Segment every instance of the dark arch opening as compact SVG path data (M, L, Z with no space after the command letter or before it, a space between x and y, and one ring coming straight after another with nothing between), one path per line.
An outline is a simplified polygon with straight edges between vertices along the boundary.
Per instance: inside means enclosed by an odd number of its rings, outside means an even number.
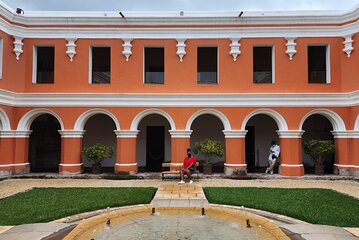
M279 140L277 132L278 128L276 121L272 118L264 114L259 114L250 118L246 125L246 130L248 131L245 138L245 148L246 156L247 172L252 173L257 173L264 172L268 166L268 162L269 150L271 141L276 141L279 145ZM278 162L276 163L275 172L279 171L278 170Z
M49 114L43 114L36 118L31 124L30 129L32 132L29 139L29 154L30 172L58 172L61 159L61 136L58 130L61 130L61 126L58 120L53 116Z
M305 131L302 137L302 145L306 141L314 139L319 140L331 140L334 144L334 138L332 133L333 127L331 123L327 118L319 114L315 114L310 116L304 121L302 129ZM302 160L306 174L315 174L315 162L305 153L303 148L302 153ZM324 174L333 174L335 159L335 154L328 156L326 156L324 166Z

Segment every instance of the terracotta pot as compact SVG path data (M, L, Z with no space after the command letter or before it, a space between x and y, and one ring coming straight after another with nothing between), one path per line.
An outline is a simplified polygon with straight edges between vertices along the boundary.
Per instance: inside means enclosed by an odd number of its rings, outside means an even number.
M93 164L92 165L92 173L96 174L100 174L101 172L101 163L95 163Z
M212 170L213 166L212 164L206 164L206 162L203 166L203 173L206 174L212 174Z

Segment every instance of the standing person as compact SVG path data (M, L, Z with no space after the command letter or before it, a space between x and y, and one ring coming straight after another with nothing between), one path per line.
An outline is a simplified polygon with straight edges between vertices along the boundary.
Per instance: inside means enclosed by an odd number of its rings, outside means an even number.
M273 174L273 169L277 160L278 160L280 152L280 148L279 145L277 145L275 141L272 141L271 144L269 151L269 158L268 156L269 167L267 168L265 173L268 173Z
M180 175L180 179L179 184L183 184L185 183L184 179L184 175L185 173L188 177L190 181L189 180L189 184L193 184L191 170L195 170L196 166L196 160L194 156L192 156L190 147L187 150L187 157L184 159L183 164L181 168Z

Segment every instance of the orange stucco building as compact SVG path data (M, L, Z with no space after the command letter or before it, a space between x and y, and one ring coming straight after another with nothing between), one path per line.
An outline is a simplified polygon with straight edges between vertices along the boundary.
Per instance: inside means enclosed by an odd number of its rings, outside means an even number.
M117 154L103 165L117 172L157 171L160 163L166 161L181 162L189 146L193 146L196 140L204 138L216 138L225 145L225 156L217 161L227 175L236 169L258 169L265 166L269 141L275 139L281 147L280 174L288 176L303 176L312 165L303 152L302 143L304 139L333 139L336 148L335 155L331 157L331 173L359 176L359 56L357 44L359 40L359 6L345 12L245 12L241 14L234 12L167 12L155 13L115 12L29 12L19 14L5 5L0 5L0 34L0 171L2 176L33 171L57 171L61 173L79 173L89 164L81 158L82 147L101 142L114 146Z

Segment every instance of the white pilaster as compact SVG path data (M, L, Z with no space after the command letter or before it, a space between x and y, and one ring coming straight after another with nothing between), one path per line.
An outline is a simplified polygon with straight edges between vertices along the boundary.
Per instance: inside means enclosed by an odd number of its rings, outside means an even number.
M352 39L352 35L350 35L342 37L345 39L343 43L344 46L343 51L344 52L346 53L348 58L349 58L351 53L354 49L353 44L354 41Z
M293 37L287 37L286 39L287 41L286 46L287 48L286 53L289 57L290 61L291 60L293 59L293 55L298 51L296 51L296 47L295 38Z
M127 62L128 60L129 62L129 58L132 54L132 51L131 50L132 46L131 41L134 39L128 38L124 39L122 39L124 43L123 43L122 47L123 45L123 51L122 53L125 57Z
M69 57L71 62L72 62L74 57L76 54L76 47L77 45L75 43L77 39L75 38L71 38L67 39L68 43L66 45L67 49L66 53Z
M176 54L179 56L180 60L180 62L183 62L183 58L186 54L186 53L185 49L186 45L185 43L186 39L176 39L177 41L177 46L176 44L177 50Z
M19 60L20 55L23 53L23 46L24 44L22 42L23 38L22 37L14 36L13 35L14 39L14 43L13 41L14 47L13 52L15 53L17 61L18 60Z
M231 38L232 43L230 45L231 49L230 51L230 55L232 55L234 61L236 61L237 57L241 54L240 48L241 44L239 42L240 38Z

